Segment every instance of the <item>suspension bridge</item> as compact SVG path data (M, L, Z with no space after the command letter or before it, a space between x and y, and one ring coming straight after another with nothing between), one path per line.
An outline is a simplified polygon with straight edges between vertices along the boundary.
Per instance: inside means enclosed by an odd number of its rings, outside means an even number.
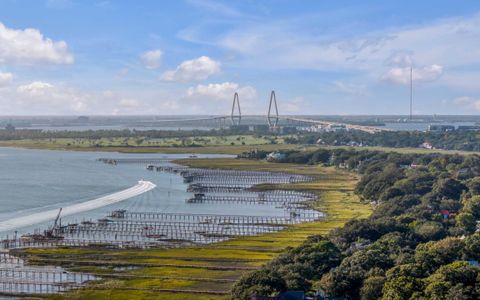
M391 129L378 127L353 124L328 120L324 120L305 116L280 115L275 91L271 91L267 113L264 115L242 115L240 104L240 99L239 95L236 91L233 98L231 112L227 115L217 115L192 118L159 119L155 120L156 125L168 125L172 126L181 124L185 125L196 126L207 125L211 127L224 127L230 125L235 126L246 125L263 124L268 125L272 130L281 126L310 126L333 127L341 127L346 129L357 130L371 133L375 133L385 131L391 131Z

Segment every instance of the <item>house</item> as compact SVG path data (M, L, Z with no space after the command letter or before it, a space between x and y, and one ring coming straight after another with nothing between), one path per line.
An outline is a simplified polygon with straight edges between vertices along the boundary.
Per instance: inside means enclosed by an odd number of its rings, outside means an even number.
M267 155L266 160L271 162L273 161L277 161L286 158L286 155L284 153L276 152L272 152Z
M434 149L433 145L429 142L425 142L421 144L420 147L420 148L429 149Z
M328 126L327 124L326 131L329 132L347 131L349 131L345 125L341 124L329 124Z
M267 296L254 296L249 299L253 300L305 300L310 299L312 298L307 298L305 297L305 293L302 291L286 291L286 292L278 294L279 295L271 297Z
M453 131L455 130L455 126L451 125L429 125L427 131L440 132L446 132Z
M465 261L472 266L479 267L480 267L480 263L476 260L467 260L469 261Z
M448 219L450 214L451 213L447 210L440 210L440 213L443 217L443 219Z
M315 294L314 300L346 300L346 298L342 297L336 297L326 296L325 292L321 289L319 289Z

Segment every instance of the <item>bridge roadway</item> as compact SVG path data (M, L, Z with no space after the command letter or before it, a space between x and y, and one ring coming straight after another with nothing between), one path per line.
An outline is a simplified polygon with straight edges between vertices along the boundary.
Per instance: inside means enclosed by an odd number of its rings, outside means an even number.
M301 118L286 116L280 116L277 118L289 121L294 121L298 122L307 123L314 125L333 126L331 125L341 126L345 126L345 128L350 129L358 130L370 133L375 133L389 131L393 131L392 129L377 127L361 125L358 125L340 122L328 121L311 119Z
M281 120L305 123L313 125L332 126L343 126L348 129L363 131L369 133L375 133L389 131L394 131L391 129L371 126L359 125L352 124L341 122L330 121L300 117L290 116L279 116L277 117L273 116L270 118ZM177 119L173 119L155 120L150 122L159 123L167 123L190 122L202 122L213 121L226 120L231 118L231 116L208 116L210 117L193 118ZM241 119L252 119L257 118L266 120L269 117L266 115L243 115Z

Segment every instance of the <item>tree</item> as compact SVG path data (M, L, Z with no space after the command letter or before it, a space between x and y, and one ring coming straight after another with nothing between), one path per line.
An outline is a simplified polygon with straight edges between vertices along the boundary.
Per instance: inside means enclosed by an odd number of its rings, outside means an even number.
M477 195L465 200L464 207L464 211L472 214L474 218L479 219L480 217L480 196Z
M362 300L376 300L381 298L383 294L382 291L386 278L383 276L369 276L364 282L360 291L360 295Z
M465 246L463 251L464 259L469 260L480 260L480 233L475 233L475 234L468 236L464 241Z
M476 221L474 217L471 213L461 213L456 216L455 221L456 221L456 225L463 230L468 233L473 233L476 229Z
M260 269L249 274L242 276L238 282L234 284L232 291L232 295L233 299L245 300L249 300L253 296L257 295L262 296L270 296L276 293L285 291L287 287L285 281L276 270L272 269Z
M369 271L374 268L383 269L387 269L393 265L393 260L380 250L368 250L360 250L345 258L339 266L333 270L321 280L320 285L327 294L331 296L346 296L352 298L356 298L359 293L364 281L367 276Z
M439 196L440 198L445 197L450 199L459 200L460 196L461 195L463 191L467 190L467 188L464 184L457 180L452 178L443 178L439 180L434 184L433 188L433 192Z
M458 261L441 267L433 274L426 279L425 296L429 299L480 299L480 294L477 288L480 283L478 276L479 274L479 269L470 265L465 262Z
M474 195L480 195L480 177L476 177L467 182L467 187L468 187L471 194Z
M419 266L420 266L425 270L432 272L441 266L452 262L461 258L461 256L464 245L463 241L458 238L449 237L438 241L431 241L427 243L418 245L415 252L415 260Z
M386 280L382 291L383 295L381 299L388 300L412 299L412 295L417 292L421 292L423 289L423 283L421 279L425 273L423 269L419 265L415 264L407 264L403 265L397 266L387 271L386 276Z
M445 236L445 231L443 226L441 223L433 221L428 221L424 222L421 222L416 225L414 229L415 234L416 234L425 241L432 240L436 240Z

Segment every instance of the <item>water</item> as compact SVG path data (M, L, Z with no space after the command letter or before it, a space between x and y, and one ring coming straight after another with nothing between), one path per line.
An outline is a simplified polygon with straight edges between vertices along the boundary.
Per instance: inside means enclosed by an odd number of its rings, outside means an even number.
M50 210L93 199L134 186L138 181L144 179L152 182L158 186L153 190L125 201L73 216L62 218L62 223L94 220L104 217L113 210L120 209L126 209L132 211L141 211L183 213L283 216L284 210L266 205L215 203L189 204L184 201L193 195L186 192L187 185L183 183L183 178L174 174L147 171L144 164L120 164L115 166L95 161L100 157L130 158L134 157L175 158L189 157L189 154L128 154L97 152L78 152L18 149L14 148L0 148L0 222L14 217L25 216L33 213ZM19 234L30 232L37 228L44 229L53 223L47 222L42 224L16 229ZM0 232L0 237L13 236L14 232ZM198 155L198 157L211 157L212 155Z

